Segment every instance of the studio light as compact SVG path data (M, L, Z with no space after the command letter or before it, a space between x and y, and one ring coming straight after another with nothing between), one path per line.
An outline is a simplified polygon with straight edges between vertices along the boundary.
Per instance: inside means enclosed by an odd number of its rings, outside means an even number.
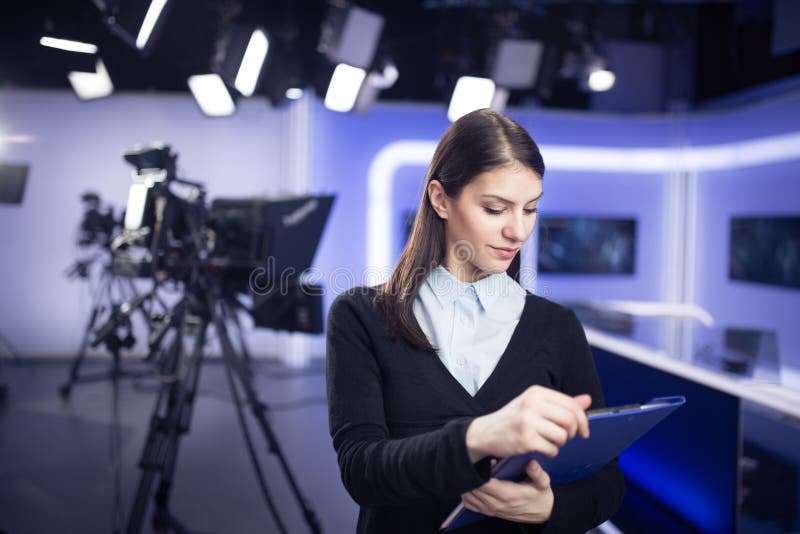
M262 29L256 29L252 33L245 51L237 74L235 79L234 86L241 94L248 97L252 95L255 90L265 60L269 49L269 42L265 33Z
M370 73L368 77L368 81L371 86L379 90L385 90L391 88L396 82L399 77L399 72L394 63L387 62L380 72L376 71Z
M504 39L499 42L491 76L497 86L509 89L528 89L533 87L536 83L543 55L544 47L542 42L533 40L511 39Z
M106 22L111 30L131 46L145 54L149 51L156 40L164 19L168 0L95 0L101 8L106 16Z
M164 8L168 0L152 0L148 9L137 36L135 43L137 49L142 50L145 48L150 38Z
M264 29L254 25L226 24L219 31L216 39L211 71L218 74L230 86L234 88L242 95L246 97L252 96L257 87L270 46L268 37Z
M363 69L344 64L339 64L335 69L325 96L324 104L328 109L341 112L348 112L352 110L354 106L363 82L366 76L366 71Z
M54 48L65 51L89 54L96 54L98 49L96 45L89 43L46 36L40 38L40 44L47 47Z
M87 100L100 98L108 96L113 93L113 84L102 60L98 58L95 64L95 72L87 72L73 71L68 73L68 79L76 95L82 100Z
M365 80L361 85L354 107L356 112L363 113L369 110L377 99L381 91L391 88L395 83L399 76L399 71L393 63L387 62L380 71L372 71L367 75Z
M494 81L488 78L484 78L468 76L462 76L457 81L449 106L447 116L452 123L462 116L472 111L483 108L491 107L492 105L495 92L495 85Z
M335 111L346 112L356 109L362 111L369 107L376 98L382 86L390 87L397 78L397 69L393 66L387 71L370 73L368 80L367 73L372 67L384 23L384 17L370 11L354 6L332 5L323 26L318 48L332 63L337 64L328 86L325 99L325 106Z
M366 70L370 68L379 42L384 22L384 17L370 11L355 6L347 7L332 6L324 23L318 49L327 56L332 63L338 64L343 63Z
M583 69L579 79L580 84L583 89L594 92L602 92L610 90L614 86L615 80L615 74L609 67L606 58L590 48L584 52Z
M304 94L303 89L295 87L293 87L286 90L285 97L290 100L298 100L302 98Z
M588 74L587 85L588 89L594 92L602 92L610 90L614 86L615 80L615 75L612 70L604 69L596 69L598 70L593 70Z
M224 82L218 74L202 74L188 77L188 85L198 105L204 114L214 117L227 116L234 114L236 108L235 103Z

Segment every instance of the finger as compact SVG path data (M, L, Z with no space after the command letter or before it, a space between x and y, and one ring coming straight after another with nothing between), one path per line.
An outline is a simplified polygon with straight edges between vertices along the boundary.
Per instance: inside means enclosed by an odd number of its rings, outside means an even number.
M581 409L578 415L578 421L579 433L584 439L589 437L589 423L585 411L588 410L592 402L591 396L587 394L582 394L574 397L574 399L578 404Z
M483 502L474 495L473 492L467 492L469 493L462 494L461 498L464 505L468 509L475 512L482 513L486 515L487 510L485 508Z
M526 465L526 473L532 485L538 490L542 491L547 489L550 485L550 479L549 475L541 466L537 461L533 460Z
M490 491L488 492L483 489L486 485L485 485L480 488L466 494L467 500L465 500L465 506L468 499L470 506L476 507L474 509L486 515L498 515L500 500L495 497ZM463 501L464 496L462 496Z
M584 438L588 438L589 434L589 426L587 417L585 411L591 404L591 397L587 394L583 394L572 397L563 394L553 398L553 402L571 411L577 423L577 432Z
M570 437L568 431L561 426L547 419L538 419L535 424L534 429L539 436L558 448L564 445Z
M573 411L558 404L554 403L544 402L538 408L539 414L543 417L551 421L566 430L568 434L568 440L575 436L578 430L578 421Z
M578 432L581 436L585 438L589 436L588 420L585 414L585 410L584 406L588 407L591 403L591 397L586 394L571 397L561 392L551 389L538 386L533 386L526 392L530 395L531 401L536 403L545 402L550 402L558 405L570 411L577 422Z

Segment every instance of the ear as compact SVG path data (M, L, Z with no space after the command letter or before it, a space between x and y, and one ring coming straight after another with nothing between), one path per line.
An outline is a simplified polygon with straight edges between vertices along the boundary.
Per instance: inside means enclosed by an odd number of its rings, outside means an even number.
M440 181L435 179L429 181L427 187L428 196L432 207L442 220L447 220L449 215L449 198L444 190L443 186Z

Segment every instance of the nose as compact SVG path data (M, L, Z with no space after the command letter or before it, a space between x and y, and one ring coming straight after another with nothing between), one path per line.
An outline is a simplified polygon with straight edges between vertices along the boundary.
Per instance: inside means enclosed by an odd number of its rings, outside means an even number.
M518 214L513 214L508 220L503 229L503 236L507 239L515 243L522 242L526 240L533 226L531 222L526 220L525 216L522 212ZM535 220L535 215L530 218Z

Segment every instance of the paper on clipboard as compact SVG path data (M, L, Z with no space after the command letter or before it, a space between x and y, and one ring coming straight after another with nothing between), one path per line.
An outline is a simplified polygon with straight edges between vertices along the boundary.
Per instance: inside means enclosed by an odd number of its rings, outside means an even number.
M552 484L564 484L585 478L594 474L676 409L685 403L685 398L681 396L653 398L644 404L618 406L587 412L590 428L590 435L588 439L574 438L566 443L555 458L550 458L538 453L529 453L503 459L496 464L492 470L492 477L504 480L522 481L526 476L524 467L535 458L549 475ZM448 531L485 519L485 515L466 509L461 502L449 515L439 528Z

